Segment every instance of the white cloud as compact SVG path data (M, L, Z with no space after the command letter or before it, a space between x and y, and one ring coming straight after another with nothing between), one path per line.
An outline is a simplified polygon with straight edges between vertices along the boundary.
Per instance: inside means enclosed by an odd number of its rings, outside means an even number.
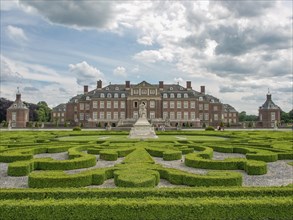
M6 29L6 33L8 36L10 38L15 41L27 41L28 39L23 29L21 28L10 25L8 25Z
M149 46L153 44L153 39L149 36L145 36L143 37L138 39L137 42L144 45L148 45Z
M90 65L85 61L80 62L82 63L73 64L69 64L69 71L76 77L76 81L78 85L88 85L95 84L98 79L104 79L104 75L101 71L94 67Z
M120 66L116 67L113 71L113 72L115 76L119 76L126 77L127 76L126 69L124 68L125 67Z

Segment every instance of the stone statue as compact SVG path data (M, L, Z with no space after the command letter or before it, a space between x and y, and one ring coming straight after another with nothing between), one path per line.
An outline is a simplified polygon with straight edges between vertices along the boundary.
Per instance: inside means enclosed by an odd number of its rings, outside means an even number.
M145 104L143 103L142 102L139 106L139 117L142 118L146 118L146 113L147 115Z

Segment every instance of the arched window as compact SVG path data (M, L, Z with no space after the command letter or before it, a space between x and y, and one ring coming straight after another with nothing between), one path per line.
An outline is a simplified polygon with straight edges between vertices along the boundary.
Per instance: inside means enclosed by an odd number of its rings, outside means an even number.
M188 94L186 93L184 93L184 98L188 98Z
M108 93L107 96L107 98L112 98L112 97L111 93Z
M171 92L170 97L170 98L174 98L175 97L173 92L172 94Z
M118 93L115 93L114 96L114 98L118 98Z
M88 96L86 96L86 100L90 100L90 97Z
M119 87L115 87L116 92L118 89L119 91Z
M105 98L105 97L104 93L101 93L100 96L100 98Z
M179 92L177 95L177 98L181 98L181 94Z
M163 98L168 98L168 96L165 92L163 95Z
M203 97L199 97L199 101L203 101Z
M123 92L121 95L121 98L125 98L125 94Z

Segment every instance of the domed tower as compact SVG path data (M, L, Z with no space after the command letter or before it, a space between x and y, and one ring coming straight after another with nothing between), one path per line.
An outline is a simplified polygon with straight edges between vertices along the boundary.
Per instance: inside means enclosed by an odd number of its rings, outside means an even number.
M262 127L267 128L272 128L276 126L280 121L281 117L280 118L281 111L280 107L275 104L274 103L272 100L272 95L268 92L266 101L265 102L259 109L259 119L262 125Z
M22 102L21 97L19 90L18 91L16 95L16 99L14 103L7 109L7 115L6 117L8 122L10 123L11 127L20 128L25 128L26 126L26 124L29 120L29 110L26 105Z

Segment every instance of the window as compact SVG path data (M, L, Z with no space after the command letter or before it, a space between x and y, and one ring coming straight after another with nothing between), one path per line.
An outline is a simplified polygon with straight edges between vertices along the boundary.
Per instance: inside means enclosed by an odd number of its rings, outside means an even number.
M64 122L64 119L62 117L61 122Z
M199 97L199 101L203 101L203 97Z
M104 119L104 112L100 112L100 119Z
M184 101L184 108L188 108L188 101Z
M107 98L112 98L112 97L111 93L108 93L107 96Z
M181 108L181 101L177 101L177 108Z
M203 104L199 104L199 110L203 110Z
M109 87L106 87L106 90L109 90Z
M141 92L142 95L147 95L148 93L146 89L142 89Z
M125 94L123 92L121 95L121 98L125 98Z
M214 114L214 121L218 121L218 114Z
M114 98L118 98L119 97L117 92L116 94L115 92L114 97Z
M125 108L125 101L121 101L120 104L120 108Z
M153 111L151 112L150 113L150 119L155 119L155 112Z
M74 102L77 103L78 103L78 99L75 99Z
M77 106L74 106L74 110L76 113L77 109Z
M107 101L107 108L111 108L111 101Z
M64 117L64 113L61 113L61 116Z
M260 114L260 121L262 121L262 114Z
M165 101L163 103L163 108L168 108L168 103L169 102Z
M163 118L164 120L168 118L168 112L163 112Z
M90 100L90 97L88 96L86 96L86 100Z
M104 93L101 93L100 96L100 98L105 98L105 97Z
M104 107L104 101L100 101L100 108L103 109Z
M111 120L111 112L107 112L107 120Z
M113 115L113 119L118 120L118 112L114 112Z
M136 100L133 104L133 107L136 108L138 107L138 102Z
M88 113L86 113L85 116L85 120L88 120L90 118L90 114Z
M177 95L177 98L181 98L181 94L179 92Z
M170 90L173 90L173 87L170 87Z
M60 113L57 113L57 116L60 117Z
M184 93L184 98L188 98L188 94L186 93Z
M199 113L199 119L202 120L203 120L203 113Z
M170 104L170 108L174 108L174 101L171 101Z
M163 95L163 98L168 98L168 96L165 92Z
M140 94L139 93L139 91L140 90L137 89L133 90L133 93L136 95Z
M150 108L155 108L155 101L150 101Z
M236 113L233 113L233 117L236 117Z
M191 101L190 104L190 108L195 108L195 101Z
M184 112L184 120L188 120L188 112Z
M93 108L96 109L98 105L97 101L93 101Z
M204 110L209 110L209 104L204 104Z
M204 115L204 120L209 120L209 115L210 114L206 113Z
M84 103L80 103L80 110L84 110Z
M214 99L209 100L213 103L214 103Z
M227 117L227 113L224 113L224 117Z
M125 112L120 112L120 117L121 119L125 119Z
M93 120L97 120L98 115L97 112L93 112Z
M173 92L172 94L171 92L170 97L170 98L174 98L175 97Z
M156 90L151 89L150 92L151 95L154 95L156 92Z
M271 112L271 121L274 121L275 119L275 112Z
M16 121L16 112L12 112L12 121Z
M78 119L77 114L74 114L74 121L78 121Z
M115 87L116 92L118 89L119 91L119 87Z
M174 112L170 112L170 119L173 120L175 119L175 115Z
M181 112L177 112L177 120L181 120L182 118Z
M191 112L191 119L194 120L195 118L195 112Z
M218 106L213 106L213 111L218 111Z
M118 108L118 101L114 101L114 108Z
M91 104L87 103L85 105L85 110L89 110L90 109L90 105Z
M133 118L136 119L138 118L138 113L139 112L135 111L133 113Z
M84 113L80 113L80 118L79 116L80 120L84 120Z
M15 117L16 118L16 113L14 112L13 111L12 116L12 120L15 120L17 120L13 118ZM54 117L56 117L56 113L54 111L53 116ZM14 113L15 115L13 116Z

